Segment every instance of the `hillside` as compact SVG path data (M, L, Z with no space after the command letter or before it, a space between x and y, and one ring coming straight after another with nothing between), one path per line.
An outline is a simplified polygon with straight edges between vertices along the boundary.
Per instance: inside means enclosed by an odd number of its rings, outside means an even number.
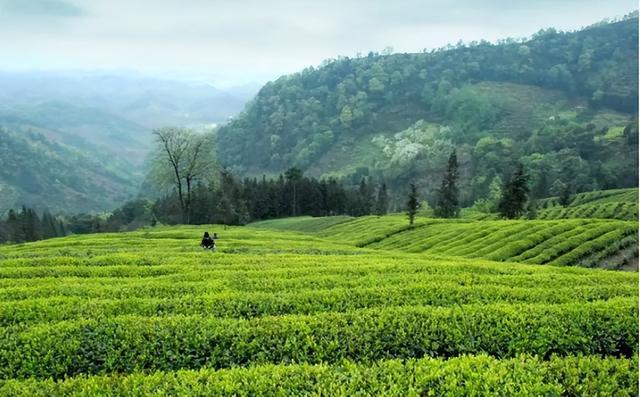
M224 164L245 176L279 172L294 164L314 176L350 177L354 182L367 175L384 179L397 189L403 189L409 181L418 181L427 195L437 186L448 154L456 147L461 160L464 204L487 196L491 181L504 179L518 159L531 171L536 197L552 196L552 185L556 180L573 185L575 191L635 186L637 182L637 115L638 36L637 17L615 23L596 25L577 32L561 33L552 29L541 31L526 41L505 40L498 43L478 42L422 53L382 55L372 53L362 58L340 58L266 84L243 113L219 130L219 155Z
M55 212L64 210L78 212L85 211L108 210L112 208L135 195L140 178L140 172L136 172L132 164L123 159L119 159L89 146L73 146L58 142L49 135L50 130L15 129L0 126L0 214L8 209L26 205L40 210L48 209Z
M147 78L137 75L79 72L0 72L0 130L2 135L0 163L0 214L9 207L18 208L22 205L71 213L83 211L109 211L137 193L144 173L144 160L151 146L153 128L170 125L200 127L222 122L241 110L248 93L243 92L237 96L203 84L191 84Z
M476 221L468 219L456 219L452 220L419 218L413 227L409 226L404 215L375 216L341 219L331 223L331 218L295 218L253 223L253 227L281 230L293 230L360 247L441 256L481 258L490 260L568 266L601 267L611 269L638 269L638 225L636 221L631 222L593 219L582 219L547 221L507 221L503 220L489 221Z
M73 236L26 244L0 247L0 347L0 394L18 396L115 395L131 393L173 395L387 395L391 396L528 394L553 395L633 395L637 389L638 298L637 274L570 267L541 266L449 257L432 258L399 252L360 249L344 243L297 233L242 227L211 226L207 230L219 232L219 252L204 252L197 246L203 227L152 228L130 233Z
M538 206L537 219L554 219L587 218L619 219L623 220L638 221L639 194L637 188L633 189L616 189L581 193L574 196L568 205L564 206L560 205L558 196L538 201Z

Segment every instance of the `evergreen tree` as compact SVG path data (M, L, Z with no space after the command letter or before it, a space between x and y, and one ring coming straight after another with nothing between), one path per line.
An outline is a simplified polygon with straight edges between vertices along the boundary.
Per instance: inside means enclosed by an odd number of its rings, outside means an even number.
M37 216L32 209L23 206L20 215L20 220L22 231L24 237L24 241L30 242L39 240L39 232L38 227L40 222Z
M354 215L361 216L370 214L373 206L372 199L372 192L370 186L367 182L365 178L363 177L360 182L358 190L358 195L356 201L356 206Z
M4 222L1 218L2 215L4 215L4 214L0 214L0 244L1 244L9 240L9 236L7 227L6 222Z
M527 219L532 220L536 219L537 217L537 210L538 205L536 200L534 199L535 200L530 200L527 206Z
M561 191L558 202L561 206L566 207L571 203L571 185L569 184L565 184Z
M417 189L415 184L411 183L409 192L406 204L406 213L408 217L410 226L414 224L415 217L418 211L419 207L419 203Z
M521 216L525 212L529 189L528 184L529 176L525 173L523 164L519 164L517 169L510 178L504 187L501 199L498 206L498 213L504 218L513 219Z
M34 209L28 209L29 216L29 220L30 224L31 234L32 241L37 241L42 239L41 221Z
M104 228L103 224L100 218L96 216L91 221L91 233L100 233L105 231Z
M13 209L10 209L8 214L7 221L7 229L8 233L9 241L16 243L21 243L25 241L24 233L21 224L19 216Z
M303 174L301 170L295 167L293 167L288 169L285 173L285 177L291 193L290 196L291 202L290 206L291 210L291 215L295 217L298 213L298 201L297 192L299 183L302 178Z
M449 218L458 217L460 209L459 202L459 190L457 186L458 172L458 164L455 150L449 155L447 170L443 178L441 186L438 192L437 202L434 211L434 216L445 218Z
M382 184L378 190L377 195L375 207L375 211L376 215L386 215L388 208L388 196L386 184L382 182Z
M67 234L67 230L62 220L59 220L57 224L56 233L57 231L57 236L66 236Z
M56 237L58 236L54 217L47 211L44 211L42 217L41 222L42 238L45 239Z

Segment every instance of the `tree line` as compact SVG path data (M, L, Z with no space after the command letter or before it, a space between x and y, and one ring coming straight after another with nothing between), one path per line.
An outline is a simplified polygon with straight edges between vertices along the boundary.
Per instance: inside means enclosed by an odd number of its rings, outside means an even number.
M494 203L483 201L483 205L488 206L489 212L497 212L501 218L512 219L522 217L526 212L529 219L535 219L536 201L530 198L529 176L525 171L523 164L519 163L516 169L502 188L499 196ZM441 185L437 192L437 199L433 212L433 216L441 218L457 218L460 213L460 206L458 180L459 176L457 154L454 150L449 157L446 171L442 179ZM420 205L416 183L410 183L406 202L405 209L410 224L413 224ZM569 189L565 187L564 193L559 197L561 205L567 205L570 201L568 193Z
M318 179L307 177L297 168L291 168L276 178L247 178L238 181L229 171L221 170L219 183L209 185L199 184L193 189L188 217L191 224L208 224L212 223L234 225L239 225L259 220L303 215L314 216L348 215L359 216L373 214L386 214L390 207L385 184L377 185L364 178L357 188L348 187L333 179ZM155 215L160 222L170 224L180 223L183 217L178 192L174 191L157 200L153 208Z
M133 230L143 226L161 224L212 224L241 225L255 221L289 216L382 215L401 209L384 182L376 182L371 178L362 178L356 186L348 185L333 178L321 179L305 176L302 170L293 166L275 178L250 178L238 179L229 171L216 164L214 136L209 133L199 134L187 129L167 128L155 131L156 141L149 178L155 188L164 193L156 199L140 198L126 203L109 214L79 214L55 217L46 211L40 216L32 209L23 207L20 213L10 209L5 219L0 221L0 242L25 242L71 234L76 234ZM520 164L501 190L499 198L493 203L480 203L505 218L519 218L527 211L527 203L531 204L529 197L529 175L525 174L524 165ZM450 153L433 208L433 217L454 218L460 215L459 165L456 150ZM409 221L412 225L421 206L418 186L412 182L409 186L405 207Z
M153 131L156 139L149 179L159 191L165 191L164 196L157 200L153 207L154 216L162 223L202 224L206 223L243 224L257 220L299 215L324 216L344 214L358 216L376 213L382 214L387 213L389 205L387 189L385 184L375 185L370 178L362 178L357 187L350 187L331 178L321 179L306 177L299 168L291 167L276 178L246 178L238 181L231 172L217 165L215 137L213 133L198 133L182 128L163 128Z
M35 241L50 238L63 236L67 234L66 229L61 219L53 216L46 210L39 216L34 209L23 206L20 212L12 209L7 210L5 218L0 217L0 243L9 242L19 243Z

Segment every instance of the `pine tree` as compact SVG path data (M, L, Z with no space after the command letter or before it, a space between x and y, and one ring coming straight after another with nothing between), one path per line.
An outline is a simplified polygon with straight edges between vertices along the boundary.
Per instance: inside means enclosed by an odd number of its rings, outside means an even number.
M459 204L459 190L456 184L458 177L458 164L456 151L454 150L450 155L448 162L447 170L443 178L441 186L438 192L437 202L434 211L434 215L438 217L447 218L457 217L460 211Z
M376 199L375 210L376 215L386 215L388 208L388 197L387 188L385 183L383 183L378 190Z
M558 201L561 206L566 207L571 203L571 185L569 184L565 184L561 191L561 193Z
M537 217L537 210L538 205L536 200L534 199L535 200L530 200L527 206L527 219L532 220L536 219Z
M519 164L517 169L504 187L502 196L498 206L498 211L503 218L513 219L519 217L526 211L526 206L529 190L528 184L529 176L525 173L523 164Z
M28 242L37 240L36 236L36 232L34 228L34 222L33 213L31 209L27 209L24 205L20 214L20 219L23 236L24 236L24 240Z
M372 192L369 185L363 176L359 185L356 208L356 215L361 216L370 214L372 209Z
M67 231L65 225L62 220L58 220L56 230L57 236L65 236L67 235Z
M39 217L36 212L32 209L29 209L29 218L31 231L32 235L32 240L30 241L35 241L43 239L42 234L41 221Z
M8 214L7 223L7 227L8 231L9 241L16 243L21 243L25 241L25 238L19 215L12 208Z
M406 212L409 220L409 224L413 226L415 218L419 208L419 203L416 185L411 183L406 205Z
M42 217L41 222L42 238L45 239L56 237L58 236L56 229L55 221L52 215L48 211L44 211Z
M298 213L299 200L297 196L298 192L297 193L299 183L303 176L303 172L299 169L294 167L288 169L285 173L285 177L289 186L291 187L291 215L295 217Z

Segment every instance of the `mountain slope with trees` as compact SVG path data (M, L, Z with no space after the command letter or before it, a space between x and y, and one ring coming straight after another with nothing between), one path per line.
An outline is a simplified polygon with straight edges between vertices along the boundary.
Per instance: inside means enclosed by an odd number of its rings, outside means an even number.
M41 131L22 128L0 127L0 212L23 205L34 207L40 211L46 209L56 212L64 210L72 212L88 212L109 210L135 195L141 175L131 171L135 168L128 162L96 149L86 150L60 143L46 136L47 130Z
M245 175L276 174L293 165L314 176L345 177L356 183L365 175L388 182L391 189L403 189L415 180L433 201L451 150L458 150L460 166L461 204L467 205L489 196L492 184L502 185L521 161L531 176L532 196L543 197L556 194L553 183L569 185L572 192L633 186L637 185L638 22L636 13L618 21L597 24L576 32L559 32L553 29L542 30L527 40L506 39L497 43L473 42L422 53L383 55L372 53L360 58L339 58L279 79L264 86L243 113L218 131L219 160L236 173Z
M9 208L19 209L23 205L34 208L39 212L48 209L54 212L63 211L69 213L110 211L137 194L144 172L144 161L152 143L152 129L168 125L185 125L203 129L220 122L240 111L246 99L248 87L240 94L222 91L205 84L192 84L148 78L133 74L90 72L0 71L0 213Z

